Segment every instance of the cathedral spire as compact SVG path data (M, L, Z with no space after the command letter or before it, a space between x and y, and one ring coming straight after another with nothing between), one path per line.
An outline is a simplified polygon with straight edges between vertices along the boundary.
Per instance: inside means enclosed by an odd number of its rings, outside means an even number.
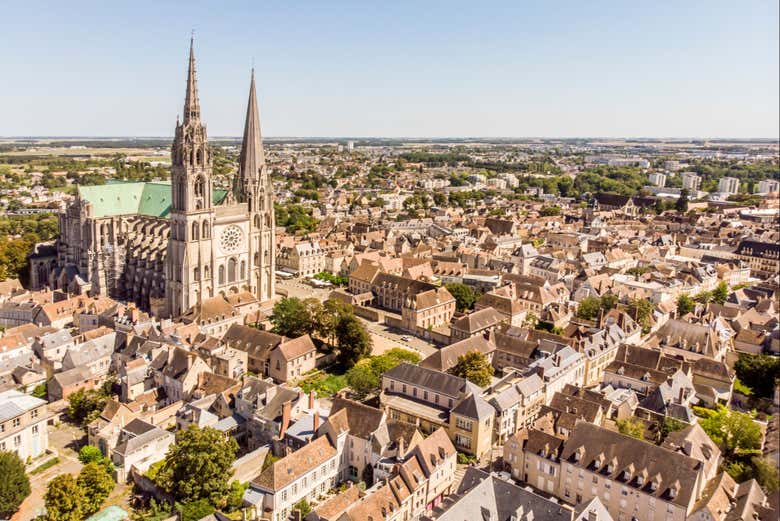
M198 120L200 117L200 109L197 88L194 48L194 34L191 38L187 83L183 119L184 124L191 120Z
M252 68L250 88L242 145L239 161L239 177L244 181L258 181L260 177L260 172L265 163L264 153L260 128L260 121L256 94L254 68Z

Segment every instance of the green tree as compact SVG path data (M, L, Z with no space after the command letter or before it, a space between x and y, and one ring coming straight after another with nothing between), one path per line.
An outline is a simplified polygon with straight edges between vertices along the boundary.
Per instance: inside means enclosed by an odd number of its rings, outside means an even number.
M223 506L230 489L228 481L232 473L231 467L239 447L234 439L213 428L202 428L192 425L186 429L178 432L176 442L170 446L163 463L156 477L156 481L164 491L173 495L178 501L191 502L203 499L210 501L215 507Z
M69 406L68 407L68 414L71 419L82 425L86 425L99 416L105 405L107 399L107 395L103 388L88 390L80 389L68 397Z
M78 486L82 489L83 493L82 511L85 516L89 516L99 511L103 503L114 488L115 484L105 465L101 462L89 462L81 470L77 480Z
M233 511L240 509L243 504L243 496L249 485L249 483L241 483L236 480L231 483L230 490L226 504L226 510Z
M473 308L478 296L472 288L462 283L448 283L444 286L456 300L456 309L461 312L465 312Z
M592 320L596 318L601 308L601 300L597 297L586 297L581 300L577 309L577 317L587 320Z
M381 375L404 361L416 364L420 362L420 356L413 352L398 348L394 348L380 355L375 356L362 360L348 370L345 376L349 387L357 394L362 397L379 388Z
M366 329L356 316L350 314L342 316L338 322L335 329L335 334L338 344L338 353L337 358L343 367L348 368L353 367L356 363L370 354L372 347L372 341Z
M61 474L49 482L44 498L47 512L46 521L81 521L86 517L83 512L82 507L84 500L84 494L83 490L77 483L75 478L70 474Z
M304 498L294 505L292 508L293 511L300 511L301 517L302 518L306 517L312 510L310 505L306 499Z
M336 342L336 327L343 316L354 314L352 306L337 299L328 299L322 305L319 312L315 318L316 326L317 331L321 338L325 340L330 347L335 346Z
M721 449L726 460L739 455L750 454L760 449L762 436L760 427L753 419L753 415L729 409L719 404L716 410L707 409L696 407L695 412L703 416L699 421L700 426Z
M681 317L690 313L695 309L695 302L692 298L685 294L681 294L677 300L677 314Z
M629 418L616 420L616 424L620 433L629 436L642 440L644 439L645 426L641 419L634 417Z
M103 462L104 458L102 453L99 448L92 445L85 445L80 449L79 454L79 459L82 463L87 464L93 462Z
M472 351L459 357L457 363L452 369L452 374L464 378L481 387L488 386L494 373L494 369L485 355L477 351Z
M738 378L742 383L750 388L756 396L767 398L772 397L776 383L780 378L780 359L769 355L765 355L761 354L757 355L741 353L734 366L734 369Z
M555 204L551 206L544 206L540 212L540 216L544 217L549 216L559 216L561 213L561 208Z
M292 338L296 338L304 335L313 333L316 327L316 322L315 318L318 312L319 301L315 299L308 299L302 300L296 297L291 297L282 299L274 305L270 319L273 326L272 330L274 333Z
M675 209L680 213L686 213L688 210L688 205L689 193L687 189L682 189L678 198L675 205Z
M642 328L644 333L650 330L651 323L654 307L651 301L644 299L634 299L629 302L628 309L630 314L634 319Z
M361 397L365 396L373 390L378 388L380 384L380 376L373 370L369 361L364 360L359 362L347 371L345 377L349 386L355 393Z
M45 383L38 384L34 389L32 393L34 397L42 399L46 399L48 395L48 391L47 382L43 382Z
M712 292L708 291L703 291L694 296L694 301L698 302L705 305L709 303L712 300L713 296Z
M678 431L684 429L687 425L683 422L679 420L672 417L666 416L661 426L661 441L665 440L665 439L670 433Z
M181 515L181 521L199 521L205 517L215 513L215 507L205 498L199 500L184 502L178 505L178 509Z
M767 494L775 494L780 488L780 476L777 467L770 459L758 456L751 457L752 476L762 487Z
M617 305L619 300L618 296L611 293L605 293L600 300L600 306L605 312L615 308Z
M24 499L30 494L31 490L29 480L25 472L24 464L15 452L0 451L0 517L5 518L10 518L12 513L15 512Z
M723 305L728 297L729 293L729 286L725 281L721 281L717 286L712 292L712 300L718 304Z

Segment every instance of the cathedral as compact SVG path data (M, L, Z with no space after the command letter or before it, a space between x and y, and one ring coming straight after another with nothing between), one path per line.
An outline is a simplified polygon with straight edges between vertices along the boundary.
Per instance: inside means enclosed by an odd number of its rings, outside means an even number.
M203 300L216 296L249 293L261 302L272 299L275 292L275 226L272 189L265 161L253 69L238 171L227 190L214 187L212 165L213 157L200 111L193 44L191 40L183 116L177 123L171 153L171 182L111 182L105 185L79 187L76 198L59 218L60 235L53 247L39 246L31 256L31 283L34 288L48 287L74 293L109 296L132 302L160 317L178 317Z

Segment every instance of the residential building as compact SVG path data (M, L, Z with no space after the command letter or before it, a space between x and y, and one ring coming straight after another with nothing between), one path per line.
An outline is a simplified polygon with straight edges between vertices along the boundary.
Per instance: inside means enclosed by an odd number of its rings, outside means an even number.
M35 458L45 453L48 448L48 434L46 426L49 418L47 402L15 390L0 391L0 451L8 451L15 452L21 460L25 461L29 458Z

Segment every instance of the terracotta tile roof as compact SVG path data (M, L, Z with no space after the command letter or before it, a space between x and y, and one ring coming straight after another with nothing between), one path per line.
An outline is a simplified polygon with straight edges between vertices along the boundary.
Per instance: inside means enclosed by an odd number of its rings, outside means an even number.
M336 449L331 444L327 437L320 437L296 451L275 462L258 476L252 480L251 484L265 490L275 492L283 488L313 469L318 467L337 455Z

